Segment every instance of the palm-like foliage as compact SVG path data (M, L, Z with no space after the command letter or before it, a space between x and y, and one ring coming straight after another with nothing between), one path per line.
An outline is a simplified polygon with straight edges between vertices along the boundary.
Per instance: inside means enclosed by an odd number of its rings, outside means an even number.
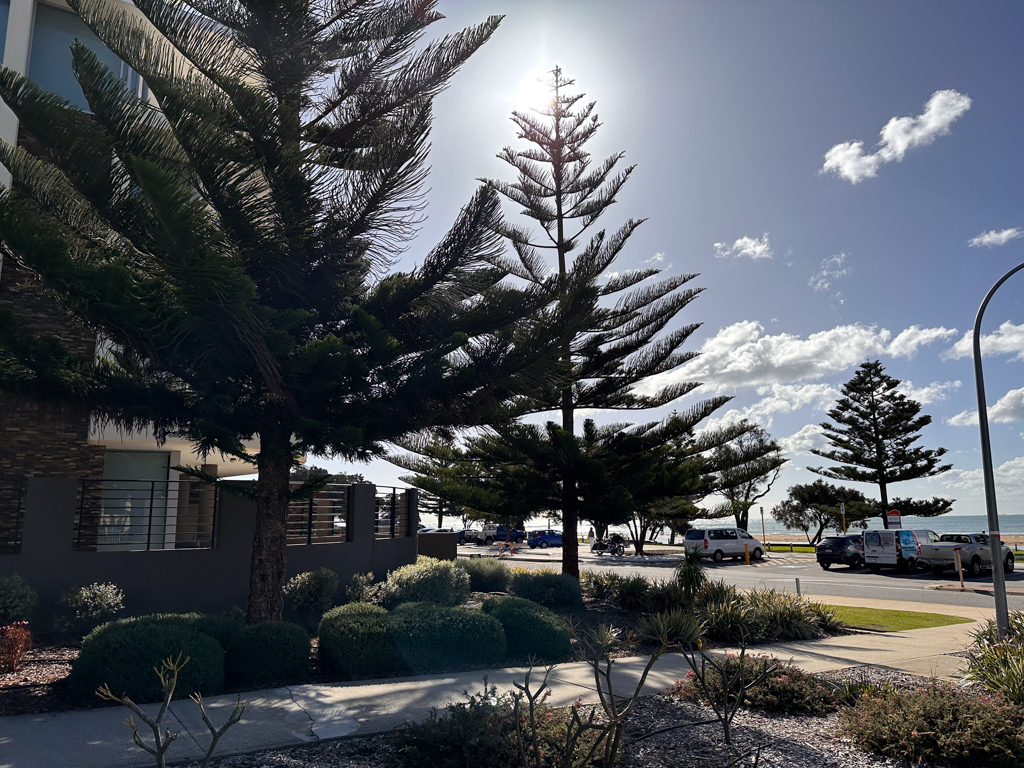
M633 165L619 170L620 152L593 166L586 146L600 126L593 102L581 104L582 95L566 92L575 83L555 67L549 83L552 95L550 102L532 113L512 112L519 137L532 145L523 151L505 148L498 156L514 168L519 178L513 183L487 179L487 185L521 208L521 212L541 227L536 236L527 228L506 224L500 230L516 249L518 259L507 267L528 284L548 292L553 303L564 305L572 296L581 328L563 349L562 360L566 381L535 391L529 407L536 412L560 410L563 431L574 433L574 413L578 408L639 409L663 406L695 388L697 383L683 382L643 392L635 386L652 376L672 370L695 355L678 351L698 325L685 325L658 336L702 290L684 287L697 275L686 274L650 282L660 271L653 268L610 274L606 273L642 220L631 219L611 235L600 229L587 237L633 172ZM564 571L578 576L576 536L578 498L572 473L563 476L561 507L565 532ZM552 281L545 253L555 256L558 280Z
M14 192L0 196L0 236L10 253L39 275L51 294L75 319L101 333L107 353L99 363L70 356L52 338L37 338L11 314L0 316L0 390L11 396L84 406L125 429L152 426L158 437L180 434L203 451L217 451L251 461L260 471L255 490L258 514L249 599L249 621L279 617L285 568L284 525L293 457L304 452L362 458L381 452L383 442L417 430L460 427L508 415L509 400L549 384L541 370L552 349L546 338L558 310L537 311L548 303L548 286L510 287L498 266L500 207L496 193L484 188L468 203L445 238L410 272L388 271L418 224L432 98L496 29L499 18L422 46L423 32L440 17L431 0L338 0L326 2L231 0L137 0L135 7L103 0L71 0L71 5L103 42L146 80L154 102L142 102L84 45L73 45L74 70L90 107L84 112L9 70L0 71L0 95L17 115L25 132L45 150L46 162L10 145L0 146L0 160L14 175ZM246 454L242 441L256 436L259 454Z

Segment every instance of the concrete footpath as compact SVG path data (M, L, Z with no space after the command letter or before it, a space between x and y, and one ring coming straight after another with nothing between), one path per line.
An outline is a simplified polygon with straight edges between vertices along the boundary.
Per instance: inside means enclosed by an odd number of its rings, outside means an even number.
M511 689L513 681L522 681L526 669L504 669L364 682L293 686L242 694L250 704L241 722L232 728L218 745L218 755L294 746L329 739L382 732L427 716L432 708L440 708L482 688L484 675L501 690ZM151 757L132 743L130 730L121 723L126 713L121 707L50 714L0 717L0 768L113 768L154 765ZM897 633L857 633L816 641L759 646L751 652L772 655L813 672L858 666L876 666L926 676L955 678L962 659L953 655L964 648L977 624L966 623ZM168 752L168 762L177 763L200 759L211 739L194 703L187 699L174 702L164 727L181 733ZM554 706L596 699L592 672L585 663L559 664L549 678ZM830 604L942 613L980 621L992 617L991 609L863 599L809 596ZM645 693L661 692L685 675L689 668L681 654L668 654L658 661L648 678ZM647 660L629 657L616 661L616 692L632 691ZM207 698L207 711L216 726L226 720L236 702L234 695ZM155 714L155 705L145 708Z

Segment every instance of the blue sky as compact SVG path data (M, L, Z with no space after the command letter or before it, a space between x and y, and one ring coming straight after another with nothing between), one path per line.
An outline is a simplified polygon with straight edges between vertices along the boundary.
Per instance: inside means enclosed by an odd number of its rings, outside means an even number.
M997 278L1024 259L1021 173L1024 168L1024 78L1020 77L1024 6L1008 2L645 2L497 0L447 1L435 34L453 31L493 14L507 14L495 37L472 59L436 103L427 223L403 261L410 265L437 241L482 176L513 179L494 154L517 140L507 114L530 105L533 77L557 64L594 100L604 125L590 146L596 158L621 150L638 169L603 223L611 229L629 217L647 217L614 268L634 269L653 259L669 273L698 272L705 291L677 320L704 323L686 347L704 354L672 377L706 382L698 392L735 395L719 416L756 418L786 445L791 462L765 502L766 509L783 498L787 486L816 478L805 467L823 463L805 450L823 444L816 426L860 361L880 359L935 419L922 438L926 447L946 446L955 469L942 477L895 486L896 495L946 495L957 499L954 514L983 514L972 361L963 344L983 295ZM1005 286L988 309L986 371L1001 508L1004 513L1024 512L1024 275ZM379 484L393 483L402 472L381 461L358 469ZM665 409L637 415L644 421L666 416ZM340 470L342 462L313 461Z

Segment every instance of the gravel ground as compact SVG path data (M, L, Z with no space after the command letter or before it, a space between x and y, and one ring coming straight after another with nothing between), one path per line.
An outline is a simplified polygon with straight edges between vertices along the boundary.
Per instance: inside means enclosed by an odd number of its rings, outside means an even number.
M0 674L0 716L16 714L42 713L74 709L74 704L66 683L72 662L78 655L79 649L62 638L52 640L37 637L35 647L23 655L17 670Z
M739 711L733 723L733 745L724 745L721 727L718 722L671 730L638 740L641 736L686 722L695 723L715 718L711 709L678 700L668 695L656 695L639 699L625 737L621 768L755 768L852 768L905 768L903 763L865 753L838 732L838 716L781 716L746 710ZM309 746L244 755L213 761L215 768L385 768L391 737L386 734L372 737L346 739ZM823 676L836 682L851 680L888 681L902 687L918 687L929 682L924 678L872 668L854 668L832 672ZM185 768L198 768L194 762Z

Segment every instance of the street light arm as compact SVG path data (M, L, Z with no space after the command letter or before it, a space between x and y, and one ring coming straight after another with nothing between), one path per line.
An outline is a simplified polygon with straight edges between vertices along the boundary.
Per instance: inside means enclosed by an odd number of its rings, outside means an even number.
M1007 600L995 489L982 361L981 340L981 327L984 313L994 293L1012 276L1024 268L1024 262L1009 271L989 290L979 308L973 330L973 349L982 455L982 465L985 490L987 516L990 538L991 558L997 627L1001 638L1005 638L1009 629Z

